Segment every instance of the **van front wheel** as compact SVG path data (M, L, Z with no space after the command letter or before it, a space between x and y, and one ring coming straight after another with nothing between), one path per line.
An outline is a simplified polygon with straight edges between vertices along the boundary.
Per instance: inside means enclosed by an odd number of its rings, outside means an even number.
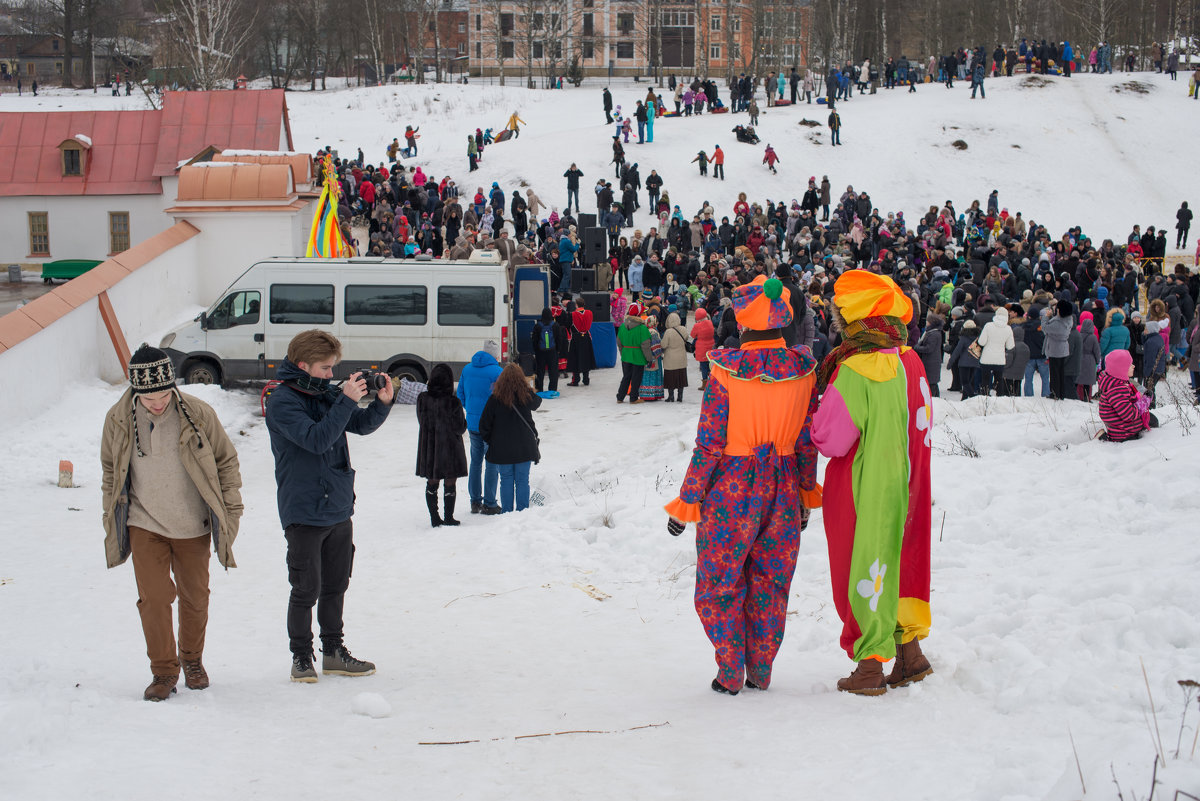
M420 383L425 383L427 379L422 369L418 366L410 364L398 364L391 367L388 371L392 379L394 389L399 390L402 381L412 381Z
M218 368L209 361L197 360L184 364L181 371L185 384L202 384L207 385L220 383L220 373Z

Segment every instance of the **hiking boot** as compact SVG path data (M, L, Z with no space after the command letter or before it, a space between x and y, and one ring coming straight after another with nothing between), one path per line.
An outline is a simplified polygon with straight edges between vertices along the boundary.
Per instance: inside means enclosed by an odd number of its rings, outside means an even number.
M354 658L344 646L337 646L334 650L327 652L323 651L322 672L327 675L362 676L367 676L375 673L375 667L373 663Z
M630 401L631 405L644 403L644 401L641 397L637 399L633 400Z
M436 489L427 489L425 492L426 501L432 527L439 527L444 523L438 512L438 494Z
M315 683L319 680L313 663L313 654L310 652L294 654L293 659L290 678L292 682Z
M483 510L483 506L482 502L476 501L471 501L470 512L472 514L479 514Z
M855 694L873 696L881 695L887 692L887 684L882 669L882 665L877 659L866 659L859 662L854 672L848 677L838 680L837 684L838 690Z
M482 514L487 515L497 515L503 513L502 507L498 505L485 505L482 510Z
M456 526L460 525L460 521L456 520L453 516L454 509L456 504L456 491L445 491L443 495L444 515L441 523L447 526Z
M886 681L889 687L903 687L921 680L933 672L930 663L921 650L918 640L915 638L909 642L898 645L893 668Z
M194 690L202 690L208 688L210 684L209 678L199 658L193 661L181 660L186 688Z
M176 692L176 687L178 680L178 675L154 675L151 684L144 690L143 699L147 701L159 702L165 700L172 694Z

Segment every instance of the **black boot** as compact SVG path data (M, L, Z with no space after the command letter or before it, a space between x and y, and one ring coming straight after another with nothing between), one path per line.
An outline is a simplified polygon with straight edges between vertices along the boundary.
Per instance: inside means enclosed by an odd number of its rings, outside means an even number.
M457 526L461 523L453 517L454 508L456 503L456 490L446 489L443 496L444 516L442 523L447 526Z
M425 494L426 500L432 527L439 527L444 523L438 513L438 500L436 488L427 488Z

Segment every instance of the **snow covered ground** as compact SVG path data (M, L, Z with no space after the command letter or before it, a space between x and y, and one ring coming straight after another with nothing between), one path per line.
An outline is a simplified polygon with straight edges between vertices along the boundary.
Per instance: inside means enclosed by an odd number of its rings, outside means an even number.
M853 666L840 650L819 513L803 538L786 636L770 692L720 696L707 689L716 667L692 604L695 554L691 534L670 538L661 507L678 489L692 446L699 398L694 369L685 404L614 405L616 371L595 372L591 388L567 388L537 416L544 457L532 476L547 505L496 519L464 514L458 530L428 528L414 469L417 431L412 407L397 407L383 429L350 445L358 473L357 560L346 609L348 647L380 666L376 677L291 684L284 619L288 589L268 438L253 393L201 387L193 391L215 406L240 452L246 507L232 572L214 566L206 662L214 685L152 705L139 700L148 677L131 566L104 570L97 453L103 416L123 388L84 383L29 421L0 421L3 526L0 531L0 769L5 797L24 799L288 798L301 794L442 799L715 798L792 795L817 799L1105 799L1149 795L1156 727L1168 758L1155 796L1200 795L1200 761L1190 754L1200 712L1194 699L1183 731L1180 679L1200 679L1200 608L1193 494L1200 418L1190 406L1160 406L1163 427L1123 446L1096 442L1096 406L1036 399L935 400L933 630L925 645L936 672L923 683L873 700L838 694L833 683ZM729 115L659 122L655 145L629 146L644 172L658 167L673 198L688 212L703 198L727 209L739 190L791 199L810 174L868 190L879 207L916 214L949 196L961 208L998 187L1003 204L1059 231L1077 222L1096 236L1123 236L1133 223L1165 224L1191 187L1186 136L1200 110L1180 83L1141 74L1150 94L1113 94L1119 76L1077 76L1037 90L989 80L987 102L936 85L843 103L846 147L815 145L797 121L818 108L766 113L760 130L785 159L780 177L765 174L760 149L733 143ZM480 176L509 188L524 178L549 202L560 201L563 169L574 159L591 179L608 172L598 84L547 93L471 85L289 94L297 148L331 144L347 155L360 143L375 157L406 122L420 123L427 168L472 185L458 141L478 124L500 125L514 109L530 124L519 140L488 149ZM685 162L718 141L728 152L729 181L701 183ZM35 101L50 107L137 100L53 94ZM77 490L54 487L58 459L75 462ZM4 375L5 391L36 391L36 379ZM629 108L641 86L615 86L617 102Z

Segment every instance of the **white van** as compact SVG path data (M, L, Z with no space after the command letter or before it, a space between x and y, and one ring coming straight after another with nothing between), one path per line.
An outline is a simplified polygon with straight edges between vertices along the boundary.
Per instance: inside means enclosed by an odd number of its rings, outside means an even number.
M294 335L317 327L336 335L343 345L342 360L336 370L339 379L364 368L425 381L434 363L450 363L456 376L488 339L499 343L506 358L512 321L506 266L495 251L476 251L468 261L398 260L373 257L341 259L309 258L275 258L257 262L231 284L212 307L193 321L167 335L159 346L171 356L178 374L187 384L273 379Z

